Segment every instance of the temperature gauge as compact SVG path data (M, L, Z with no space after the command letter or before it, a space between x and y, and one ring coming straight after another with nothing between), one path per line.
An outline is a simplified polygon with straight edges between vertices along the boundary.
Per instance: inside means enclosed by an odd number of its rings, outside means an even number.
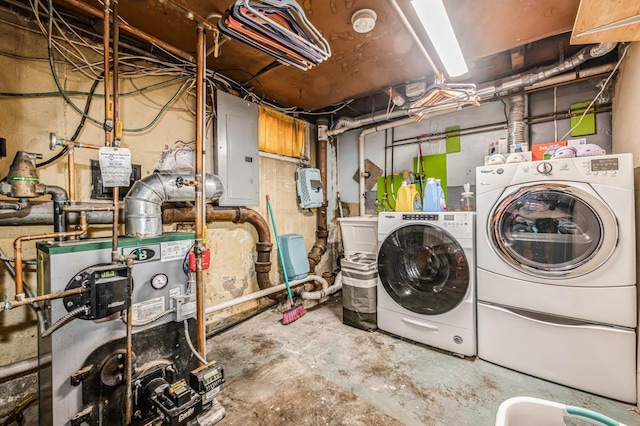
M159 290L165 287L168 283L168 278L166 274L162 273L158 273L158 274L153 275L150 280L150 283L153 288Z

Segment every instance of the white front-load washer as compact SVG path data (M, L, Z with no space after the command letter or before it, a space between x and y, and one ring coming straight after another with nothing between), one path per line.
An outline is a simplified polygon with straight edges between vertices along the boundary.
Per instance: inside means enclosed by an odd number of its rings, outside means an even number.
M475 212L442 212L424 213L384 212L379 214L378 229L378 263L377 316L378 328L398 336L464 356L476 356L474 227Z
M477 243L478 356L485 360L552 381L608 397L629 402L636 402L636 331L637 315L633 161L631 153L605 156L562 159L478 167L476 171Z

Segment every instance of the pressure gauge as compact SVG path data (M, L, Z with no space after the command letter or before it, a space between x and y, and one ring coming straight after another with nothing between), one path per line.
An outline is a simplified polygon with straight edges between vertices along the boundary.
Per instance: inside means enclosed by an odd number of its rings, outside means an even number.
M154 289L159 290L165 287L168 283L168 278L166 274L162 273L158 273L158 274L153 275L150 280L150 284Z

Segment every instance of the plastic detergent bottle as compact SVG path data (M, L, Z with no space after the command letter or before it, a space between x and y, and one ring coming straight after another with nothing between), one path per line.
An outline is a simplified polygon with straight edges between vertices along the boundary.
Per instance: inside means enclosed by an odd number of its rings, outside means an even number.
M427 212L439 211L438 190L436 184L435 178L428 178L424 193L422 208L422 211Z
M420 194L416 188L416 184L410 184L408 185L411 191L412 197L412 205L413 211L422 211L422 202Z
M447 211L446 202L443 189L441 186L441 180L436 178L437 196L438 201L437 206L437 210L440 211Z
M396 202L395 211L404 212L413 212L413 196L412 191L410 187L405 180L403 181L399 189L398 189Z

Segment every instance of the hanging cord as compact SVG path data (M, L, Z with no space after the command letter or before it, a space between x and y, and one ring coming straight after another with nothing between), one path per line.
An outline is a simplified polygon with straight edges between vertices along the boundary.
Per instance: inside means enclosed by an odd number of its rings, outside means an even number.
M611 79L616 72L619 66L625 57L628 50L628 47L623 50L623 51L618 61L609 75L603 84L601 89L591 102L585 109L583 113L578 121L560 140L565 140L566 137L570 135L572 131L578 127L582 122L586 115L603 92Z
M59 92L70 106L85 119L103 128L103 123L91 117L83 111L73 102L65 91L60 82L56 71L53 56L52 40L53 22L53 0L49 0L48 27L47 47L51 72ZM147 125L141 128L135 129L123 129L123 132L128 133L140 133L148 130L155 125L167 110L183 92L187 85L188 79L178 90L166 104L162 108L153 120Z

